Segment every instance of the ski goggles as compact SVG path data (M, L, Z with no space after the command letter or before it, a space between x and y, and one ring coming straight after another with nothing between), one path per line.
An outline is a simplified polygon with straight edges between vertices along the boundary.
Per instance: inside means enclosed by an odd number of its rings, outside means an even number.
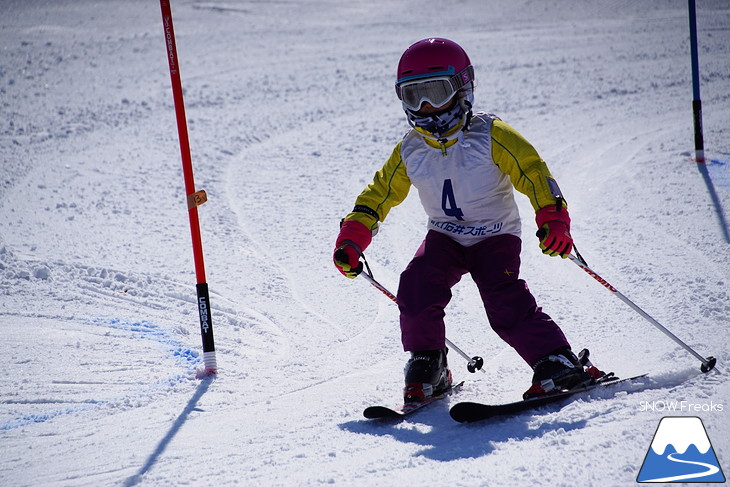
M396 92L398 97L409 110L418 111L423 103L426 102L437 108L442 106L449 102L457 92L467 84L473 80L473 67L470 65L460 72L454 75L448 76L439 76L422 79L414 79L411 81L406 80L396 84Z

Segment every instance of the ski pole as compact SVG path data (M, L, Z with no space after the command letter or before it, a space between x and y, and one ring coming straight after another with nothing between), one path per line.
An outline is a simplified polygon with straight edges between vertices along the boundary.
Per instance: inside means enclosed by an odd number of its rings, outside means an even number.
M716 358L709 356L706 359L694 350L629 299L589 267L586 262L574 246L576 256L572 254L568 254L568 259L577 265L622 301L630 307L654 326L696 358L702 362L701 371L706 374L716 366Z
M487 373L483 368L484 361L482 357L478 356L470 357L463 351L447 338L445 340L448 347L454 350L468 362L467 367L470 373L474 373L480 369L483 373ZM397 299L395 295L373 278L371 273L365 271L360 274L375 287L397 304Z

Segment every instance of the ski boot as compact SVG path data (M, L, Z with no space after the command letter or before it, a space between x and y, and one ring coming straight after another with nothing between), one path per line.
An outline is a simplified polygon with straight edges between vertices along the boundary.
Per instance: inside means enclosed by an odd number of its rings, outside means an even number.
M532 385L523 395L524 399L553 394L594 383L596 379L586 370L578 357L567 347L563 347L538 360L533 367L534 373L532 380Z
M405 376L404 403L422 401L432 396L442 394L452 386L452 375L447 365L446 355L449 349L445 348L440 350L412 352L411 357L405 366Z
M593 378L595 382L605 382L615 380L619 379L614 376L614 372L606 373L599 369L590 361L589 357L590 353L588 349L584 348L578 355L579 362L580 362L586 372Z

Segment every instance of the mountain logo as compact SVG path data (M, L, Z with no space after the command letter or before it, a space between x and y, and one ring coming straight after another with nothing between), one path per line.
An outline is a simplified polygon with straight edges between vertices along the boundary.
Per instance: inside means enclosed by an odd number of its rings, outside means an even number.
M663 417L660 422L649 448L637 478L637 483L665 483L678 482L693 483L697 482L708 483L722 483L726 480L701 419L697 417Z

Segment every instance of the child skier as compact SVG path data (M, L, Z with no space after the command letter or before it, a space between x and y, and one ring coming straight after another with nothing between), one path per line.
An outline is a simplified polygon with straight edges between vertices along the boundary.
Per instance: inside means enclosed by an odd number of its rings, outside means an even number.
M334 263L343 275L354 279L363 269L360 256L391 209L404 200L413 184L429 219L426 237L401 276L397 294L403 348L412 354L405 367L404 401L418 401L450 388L452 377L447 365L444 318L452 287L467 273L475 280L492 329L534 369L532 384L523 396L527 398L591 382L560 328L536 303L525 282L520 279L521 223L512 188L528 196L535 212L542 253L565 258L572 248L569 213L556 182L538 153L519 133L495 116L473 111L474 70L465 51L453 41L433 37L415 43L404 52L398 65L396 91L412 129L403 137L369 186L357 197L353 211L343 219L335 246Z

